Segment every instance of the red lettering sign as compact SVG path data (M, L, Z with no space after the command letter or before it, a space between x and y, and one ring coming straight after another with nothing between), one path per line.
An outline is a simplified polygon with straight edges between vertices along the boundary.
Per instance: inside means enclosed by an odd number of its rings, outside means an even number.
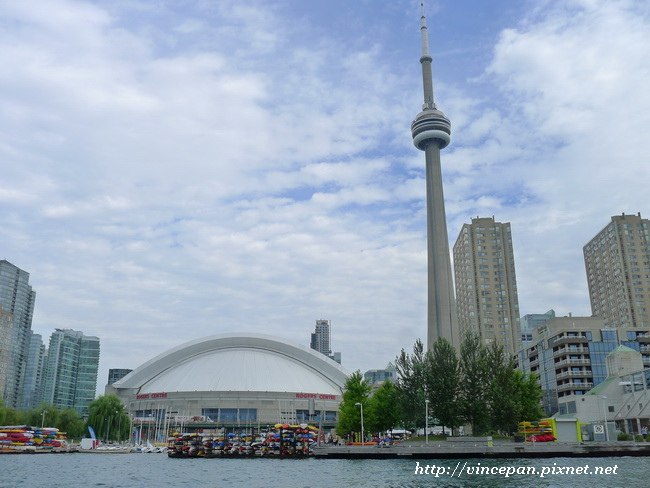
M316 394L308 393L296 393L296 398L316 398L317 396Z
M326 394L301 393L296 393L296 398L304 398L308 399L312 398L316 399L317 398L323 400L336 400L336 395Z
M140 400L144 399L155 398L167 398L167 393L153 393L151 394L142 394L136 395L136 399Z

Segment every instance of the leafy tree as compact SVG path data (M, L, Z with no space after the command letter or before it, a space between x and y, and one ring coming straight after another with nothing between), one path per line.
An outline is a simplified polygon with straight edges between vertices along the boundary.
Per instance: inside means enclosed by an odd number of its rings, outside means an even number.
M367 421L371 426L373 422L372 412L367 409L369 395L371 388L359 370L347 377L342 395L342 401L339 407L339 417L336 430L342 435L346 435L355 432L361 432L361 409L357 403L360 403L364 408L364 425Z
M489 431L490 424L487 397L487 393L489 381L486 349L478 335L468 332L461 343L460 360L460 365L463 387L460 393L460 407L464 420L471 425L473 435L481 435Z
M384 381L382 385L378 388L369 400L368 404L369 418L371 422L368 427L368 431L375 432L385 432L391 430L399 425L401 418L398 391L393 383L389 381Z
M537 376L534 373L526 374L520 371L514 371L515 381L515 387L518 406L516 418L516 422L524 420L536 421L542 418L544 414L541 404L541 400L543 392L539 387Z
M67 433L67 437L70 439L84 437L85 431L85 424L78 412L71 408L69 408L60 412L58 421L56 426L61 431Z
M491 430L510 433L517 427L519 406L518 396L517 377L514 359L509 358L502 343L494 342L487 347L487 368L489 372L489 382L487 386L487 400L489 407Z
M427 355L427 376L426 388L429 401L429 414L437 418L442 425L453 429L461 424L459 398L461 380L460 375L459 363L456 351L449 341L444 338L439 338L432 346Z
M2 414L4 417L3 425L22 425L27 424L26 417L25 413L9 407L3 408L1 410L3 411Z
M58 427L58 422L60 413L58 409L53 405L45 403L42 403L37 407L24 412L25 423L31 426Z
M89 404L89 414L86 425L92 427L98 437L105 440L116 440L120 441L128 438L129 423L129 419L119 398L113 394L100 396Z
M395 365L398 375L398 379L396 383L400 407L402 414L402 423L405 428L423 427L425 424L424 413L425 415L425 391L428 375L426 357L423 344L419 339L415 342L411 356L402 349L400 354L395 361Z

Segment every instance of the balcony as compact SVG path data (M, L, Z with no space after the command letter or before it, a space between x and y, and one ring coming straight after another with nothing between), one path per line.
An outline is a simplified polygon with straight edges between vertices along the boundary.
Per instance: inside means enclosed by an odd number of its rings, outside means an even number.
M565 371L567 372L563 372L556 375L557 380L560 380L566 378L574 377L578 378L593 377L593 375L592 371Z
M574 390L588 390L594 387L593 382L582 382L580 383L568 383L556 386L559 393L561 391Z
M591 364L591 360L587 358L583 358L585 359L564 359L558 362L554 363L554 367L571 366L589 365Z
M563 347L555 351L554 352L554 357L557 357L562 355L571 354L589 353L589 348L587 347L578 346L576 347L570 347L572 348Z
M636 336L637 341L641 343L650 343L650 334L648 333L644 333Z
M550 346L555 346L565 344L578 344L587 343L588 341L587 337L583 336L569 335L561 335L563 336L558 336L550 340L549 343Z

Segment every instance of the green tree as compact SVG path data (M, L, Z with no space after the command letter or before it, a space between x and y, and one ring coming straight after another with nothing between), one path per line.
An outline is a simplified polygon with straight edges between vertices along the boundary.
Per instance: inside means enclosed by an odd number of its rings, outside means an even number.
M413 352L409 355L402 349L400 354L395 361L395 365L398 375L396 386L398 394L400 409L402 416L402 424L405 428L411 429L425 426L425 392L428 374L426 357L423 344L418 338L413 347Z
M361 409L358 403L364 406L364 425L367 420L371 426L373 422L371 415L367 408L369 395L372 389L359 370L347 377L342 394L342 401L339 407L339 417L336 430L342 435L347 435L356 432L361 432ZM370 416L366 415L367 412Z
M489 374L487 388L487 400L489 407L491 430L504 433L511 433L517 428L519 409L517 378L514 359L509 358L502 343L494 342L487 347L487 367Z
M393 383L389 381L384 381L382 385L377 389L368 402L369 419L371 423L368 427L368 432L386 432L393 429L399 425L401 421L399 395L398 391Z
M489 431L490 424L487 395L489 380L486 349L478 335L468 332L461 343L460 360L460 368L463 387L460 391L460 407L464 421L471 426L473 435L482 435Z
M453 429L461 424L460 412L459 395L461 381L460 376L459 362L456 351L449 341L444 338L439 338L432 346L427 355L426 391L429 402L429 415L436 418L443 425Z
M539 387L537 376L534 373L526 374L520 371L514 371L515 381L515 386L517 402L517 411L516 420L517 422L525 420L532 421L536 421L540 419L544 416L544 412L541 406L542 391Z
M116 440L121 441L127 439L128 435L125 438L125 428L128 433L129 425L129 419L119 398L113 394L99 397L89 404L89 414L86 425L93 428L98 438L108 441Z
M25 423L31 426L58 427L58 422L60 413L58 409L53 405L45 403L42 403L37 407L24 412Z
M79 413L72 408L68 408L60 412L56 427L61 431L66 433L69 439L80 438L85 437L85 424Z
M27 424L26 413L9 407L4 407L6 408L2 408L4 418L3 425L23 425Z

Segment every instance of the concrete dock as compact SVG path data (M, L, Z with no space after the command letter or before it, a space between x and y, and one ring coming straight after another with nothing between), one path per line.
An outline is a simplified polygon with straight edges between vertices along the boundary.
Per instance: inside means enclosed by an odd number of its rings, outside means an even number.
M368 445L364 446L320 446L313 449L314 455L319 458L342 459L452 459L475 458L521 458L594 457L650 456L650 443L620 442L589 442L583 443L561 442L516 443L512 441L489 441L479 438L466 438L462 441L452 440L431 442L427 445L423 442L404 442L397 445L387 446Z

